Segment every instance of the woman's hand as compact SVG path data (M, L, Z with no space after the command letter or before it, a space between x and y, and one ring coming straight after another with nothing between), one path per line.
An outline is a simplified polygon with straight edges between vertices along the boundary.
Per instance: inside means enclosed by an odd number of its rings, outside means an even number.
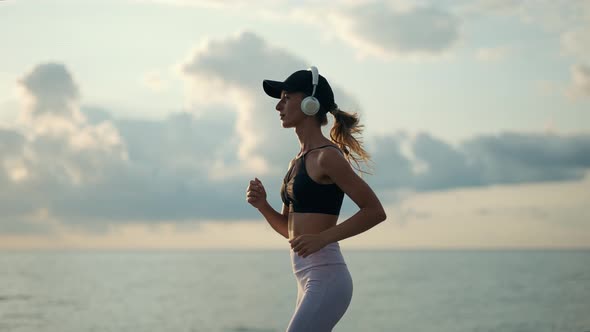
M327 245L328 243L321 234L305 234L296 237L290 240L289 241L294 251L300 256L306 257L311 254L318 251Z
M265 189L261 182L258 178L253 179L255 180L251 180L246 192L247 202L256 208L259 209L267 203L266 197L267 197Z

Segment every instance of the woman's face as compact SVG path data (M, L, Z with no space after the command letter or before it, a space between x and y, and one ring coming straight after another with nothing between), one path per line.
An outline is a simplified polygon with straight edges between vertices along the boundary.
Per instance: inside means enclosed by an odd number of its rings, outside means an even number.
M303 93L290 92L282 91L280 99L276 106L276 109L279 113L283 128L290 128L294 127L301 122L305 118L305 114L301 110L301 102L304 97Z

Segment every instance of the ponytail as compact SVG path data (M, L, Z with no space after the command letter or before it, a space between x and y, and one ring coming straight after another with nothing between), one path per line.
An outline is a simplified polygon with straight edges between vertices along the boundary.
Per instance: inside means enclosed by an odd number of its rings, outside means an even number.
M334 117L334 123L330 131L330 138L344 153L349 162L357 170L362 173L369 173L362 170L360 164L363 163L367 166L370 161L370 154L363 148L362 133L364 125L359 124L359 117L357 113L348 113L339 109L337 105L335 105L330 111Z

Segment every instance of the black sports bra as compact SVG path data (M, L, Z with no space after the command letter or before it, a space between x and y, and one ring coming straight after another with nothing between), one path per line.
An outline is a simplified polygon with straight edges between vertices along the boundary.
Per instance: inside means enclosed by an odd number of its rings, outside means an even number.
M344 194L342 190L335 184L324 184L318 183L309 177L305 165L305 156L311 151L327 147L338 148L333 145L325 145L308 151L300 157L295 159L285 177L281 189L281 197L284 204L290 207L290 211L304 213L319 213L335 215L339 215L343 200ZM295 168L297 169L295 175L291 176Z

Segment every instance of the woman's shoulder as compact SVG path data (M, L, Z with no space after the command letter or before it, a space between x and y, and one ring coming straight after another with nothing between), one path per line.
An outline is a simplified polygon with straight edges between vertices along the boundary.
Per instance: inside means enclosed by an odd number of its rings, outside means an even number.
M338 146L334 145L329 145L319 151L316 156L316 161L319 167L325 169L325 168L340 167L344 165L348 165L348 161L345 157L344 153Z

